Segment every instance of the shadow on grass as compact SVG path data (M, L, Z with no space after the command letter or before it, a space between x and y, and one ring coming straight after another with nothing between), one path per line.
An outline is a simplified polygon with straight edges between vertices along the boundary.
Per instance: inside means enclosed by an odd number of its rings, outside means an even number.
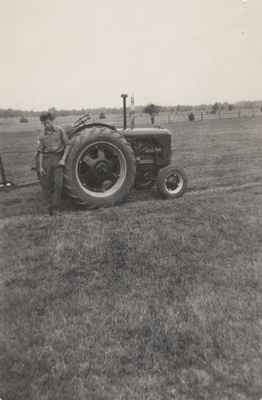
M0 202L1 209L0 218L3 218L15 216L32 214L33 215L44 215L48 214L48 207L44 200L41 190L38 185L33 187L25 188L18 188L14 190L4 191L2 192ZM144 191L133 190L125 201L120 205L142 201L153 200L159 200L160 197L156 190ZM60 209L62 213L67 212L87 211L92 209L87 207L78 205L69 198L63 198Z

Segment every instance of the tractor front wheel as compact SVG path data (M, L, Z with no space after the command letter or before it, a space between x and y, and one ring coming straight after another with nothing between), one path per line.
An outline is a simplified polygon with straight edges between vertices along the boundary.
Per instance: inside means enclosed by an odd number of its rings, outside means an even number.
M159 192L164 198L169 199L177 198L182 196L186 190L187 186L187 178L183 170L177 168L174 166L168 166L159 170L156 183L157 183L157 188Z

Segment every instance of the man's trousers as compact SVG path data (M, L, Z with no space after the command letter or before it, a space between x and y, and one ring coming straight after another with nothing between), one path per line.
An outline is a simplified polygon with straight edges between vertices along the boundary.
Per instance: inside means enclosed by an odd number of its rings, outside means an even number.
M44 175L40 176L40 181L46 198L51 208L58 208L61 202L61 199L63 187L63 183L64 167L58 165L58 164L62 157L63 153L43 153L43 167L45 171Z

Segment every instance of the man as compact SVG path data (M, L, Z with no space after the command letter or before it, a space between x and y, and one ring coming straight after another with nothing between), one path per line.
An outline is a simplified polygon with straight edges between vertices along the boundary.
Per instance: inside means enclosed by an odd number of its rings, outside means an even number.
M39 169L40 181L43 188L49 204L48 209L50 215L53 215L56 210L58 210L61 201L61 197L63 186L63 170L70 146L69 140L63 128L62 128L53 124L54 117L52 113L48 112L45 112L40 115L40 120L44 128L43 132L39 137L39 145L38 149L39 155Z

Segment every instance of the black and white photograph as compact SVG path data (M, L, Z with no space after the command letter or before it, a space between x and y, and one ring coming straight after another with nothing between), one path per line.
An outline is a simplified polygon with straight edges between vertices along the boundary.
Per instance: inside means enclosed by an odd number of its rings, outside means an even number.
M2 2L0 17L1 66L0 71L0 400L262 400L262 39L262 0L133 0L129 1L117 0L10 0Z

